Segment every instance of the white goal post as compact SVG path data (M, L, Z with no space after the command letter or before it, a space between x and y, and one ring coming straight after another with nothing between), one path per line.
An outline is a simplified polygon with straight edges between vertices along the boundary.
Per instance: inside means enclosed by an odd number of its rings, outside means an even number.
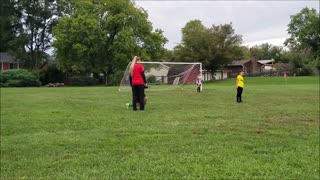
M147 91L165 90L176 89L176 88L186 84L194 84L199 74L202 75L202 63L196 62L140 62L143 64L147 81L150 86ZM131 88L129 78L129 74L130 76L129 70L131 63L130 61L125 71L122 79L120 83L119 90L121 92L126 92L130 91L131 93Z

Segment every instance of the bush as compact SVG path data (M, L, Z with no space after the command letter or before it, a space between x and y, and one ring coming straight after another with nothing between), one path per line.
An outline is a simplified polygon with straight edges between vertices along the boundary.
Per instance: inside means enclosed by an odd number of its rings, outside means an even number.
M65 74L61 71L55 66L49 66L48 69L44 70L43 69L40 73L40 80L43 85L45 85L49 83L55 83L59 82L60 83L64 82L64 80Z
M123 77L124 73L123 71L119 71L115 72L111 77L109 77L108 81L108 85L113 85L115 86L120 84Z
M92 77L82 76L74 76L76 77L71 77L68 79L68 83L66 84L73 86L92 86L97 85L97 81L96 79Z
M152 75L148 77L147 78L147 82L150 83L156 83L156 77Z
M20 70L11 70L5 71L0 74L0 83L1 87L25 87L40 86L41 83L40 82L35 75L34 75L30 72L24 69Z
M314 73L313 66L309 64L305 64L304 66L303 64L303 67L298 69L298 75L301 76L306 76L313 75Z

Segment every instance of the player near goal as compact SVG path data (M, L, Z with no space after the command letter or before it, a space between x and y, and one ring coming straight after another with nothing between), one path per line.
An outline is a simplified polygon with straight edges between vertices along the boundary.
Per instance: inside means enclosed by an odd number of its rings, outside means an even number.
M145 94L144 90L147 85L146 77L144 73L144 67L141 63L141 58L136 56L135 56L132 61L130 68L131 81L132 85L133 100L132 101L133 111L136 111L137 109L137 103L141 104L140 105L139 109L142 110L144 110L144 99Z
M202 82L203 80L200 73L197 77L196 82L197 87L197 91L198 93L202 92Z

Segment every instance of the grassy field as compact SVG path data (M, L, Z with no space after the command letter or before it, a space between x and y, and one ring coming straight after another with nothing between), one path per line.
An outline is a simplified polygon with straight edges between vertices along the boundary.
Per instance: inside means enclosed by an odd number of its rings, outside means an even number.
M196 86L184 86L183 90L147 92L149 99L145 112L127 110L125 104L131 100L130 93L119 93L116 87L74 87L52 88L1 88L1 179L17 179L21 178L32 179L44 178L51 179L172 179L236 179L319 179L319 77L288 77L286 83L282 77L270 78L265 77L253 78L247 77L241 105L236 103L235 95L236 91L234 79L205 83L203 93L196 94Z

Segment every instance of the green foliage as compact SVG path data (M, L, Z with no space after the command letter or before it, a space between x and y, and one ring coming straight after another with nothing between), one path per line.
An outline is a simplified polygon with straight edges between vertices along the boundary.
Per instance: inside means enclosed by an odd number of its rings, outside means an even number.
M51 47L52 36L51 32L53 27L56 23L58 18L62 15L61 11L65 8L61 8L61 4L66 5L60 0L21 0L17 1L10 1L14 3L14 8L13 12L11 16L11 22L14 28L15 37L8 43L10 47L10 51L18 58L22 61L24 61L24 67L31 69L38 69L39 65L46 57L45 51Z
M48 69L44 70L43 69L40 73L40 80L43 85L45 85L49 83L60 83L64 82L65 73L64 73L55 66L51 65L53 66L49 66Z
M28 71L23 69L24 70L10 70L2 72L1 71L0 78L0 83L1 87L23 87L40 86L41 83L40 82L35 75Z
M239 46L241 47L237 48L238 53L237 57L240 58L236 60L247 60L251 58L252 58L252 54L250 53L250 49L248 47L244 46Z
M243 38L239 35L235 34L232 24L214 25L210 28L207 28L202 25L201 21L197 20L189 21L182 30L182 43L174 48L174 56L177 61L196 61L204 63L204 68L212 72L220 68L220 66L228 63L236 59L242 59L244 55L244 50L240 45Z
M14 21L13 20L14 10L14 2L11 0L2 0L0 6L0 25L1 29L0 34L0 52L8 52L9 48L9 42L15 37L14 28L14 24L10 22Z
M310 9L306 7L301 10L300 12L295 15L291 16L291 20L288 26L288 32L290 36L285 43L292 51L299 52L303 52L310 51L304 58L310 60L311 64L315 64L319 69L320 67L319 65L318 67L320 56L320 16L319 12L315 9Z
M123 77L124 73L124 71L122 70L118 70L120 71L116 71L112 76L108 78L108 84L115 86L118 86L120 83Z
M76 87L54 88L1 88L1 179L169 179L319 179L319 137L319 77L287 77L287 86L283 77L269 77L251 78L245 77L244 103L238 105L235 101L236 90L234 87L235 79L231 79L204 83L203 92L197 94L195 85L185 86L183 90L147 92L148 100L145 112L136 112L126 109L125 103L130 102L132 98L131 93L119 93L117 87Z
M91 0L87 1L76 1L74 5L74 12L69 16L64 17L59 20L58 24L54 29L53 33L56 39L53 45L56 48L57 58L63 71L69 71L77 73L92 72L97 74L104 73L110 78L116 71L123 70L135 55L141 54L143 60L158 60L164 52L164 43L168 42L163 36L163 32L159 30L152 31L152 25L147 19L147 14L143 9L135 7L131 1L127 0L99 0L95 1Z
M254 46L250 48L250 52L252 58L254 56L259 60L264 60L273 59L277 62L284 62L285 60L283 57L283 48L280 46L275 46L268 43L262 43L264 44Z
M190 20L182 29L182 42L174 48L174 55L176 60L179 61L188 62L203 61L203 54L200 53L207 44L205 44L205 39L209 37L205 37L206 29L200 20Z
M310 9L306 7L307 8L303 8L300 12L295 15L291 16L291 20L289 24L288 25L288 33L292 36L286 40L287 45L293 49L298 48L309 48L315 53L320 53L320 15L317 11L316 9Z
M76 76L74 77L69 77L68 80L67 85L74 86L92 86L97 85L97 81L96 79L92 77L82 76Z
M150 83L156 83L156 77L152 75L147 77L147 82Z
M161 59L168 62L172 62L176 61L175 57L174 56L174 52L175 51L166 49L164 53L164 54Z
M301 70L302 71L297 74L301 76L306 76L313 75L314 72L313 71L314 66L313 66L310 64L304 64Z

